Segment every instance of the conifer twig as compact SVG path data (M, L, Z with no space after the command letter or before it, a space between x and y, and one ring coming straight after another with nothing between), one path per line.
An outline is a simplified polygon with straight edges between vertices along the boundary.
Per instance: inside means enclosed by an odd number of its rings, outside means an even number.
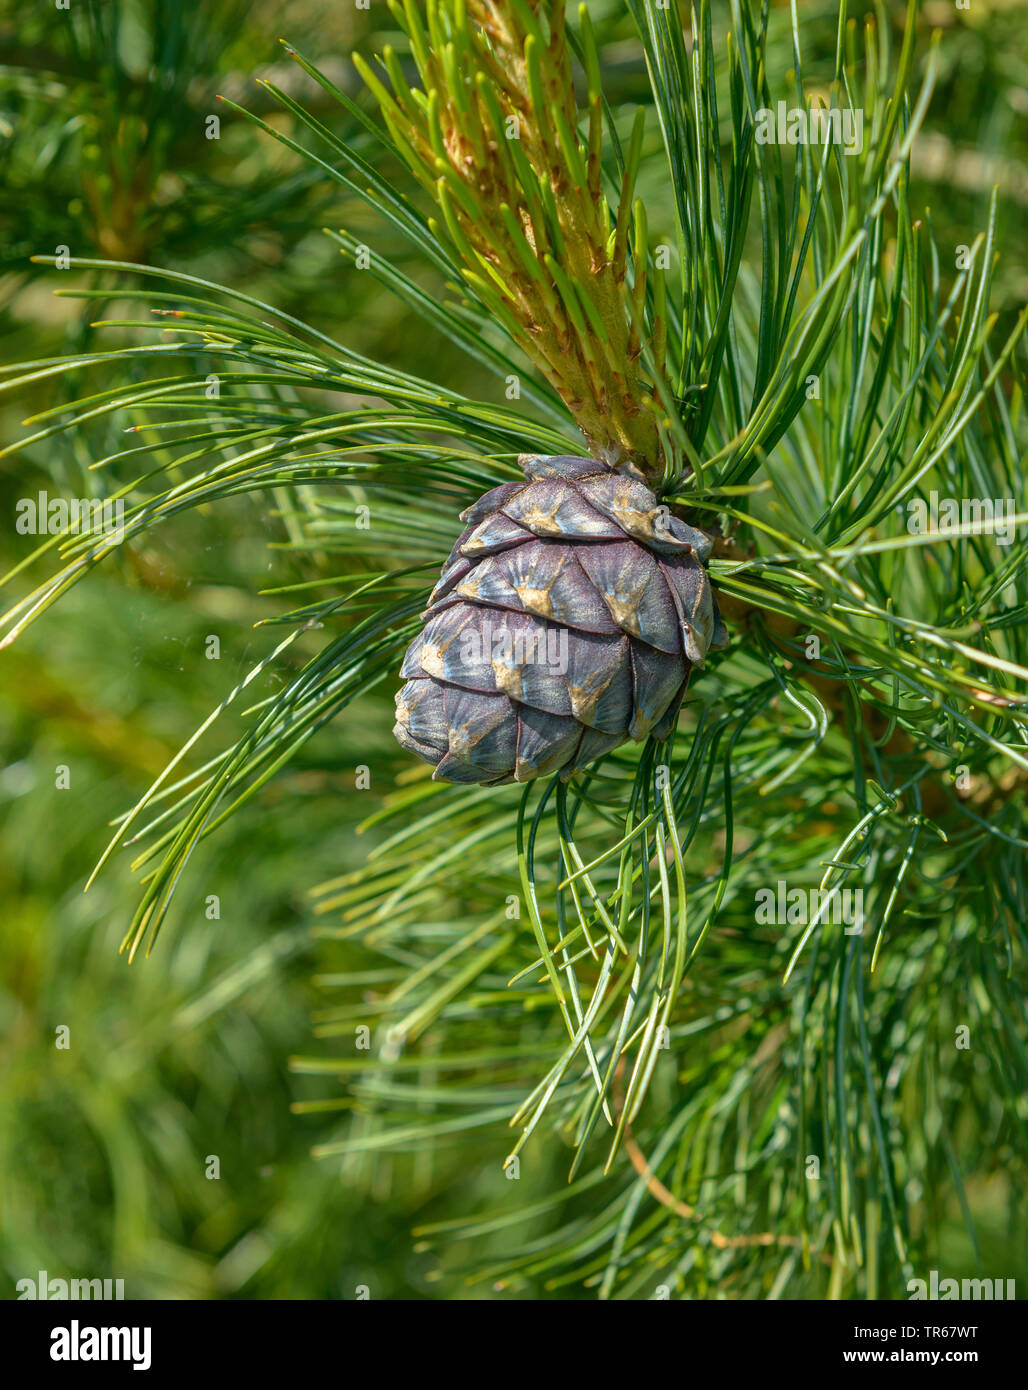
M618 207L612 213L602 187L603 121L598 56L584 5L581 14L588 92L588 134L581 137L563 3L547 0L442 2L428 7L427 31L413 2L393 10L407 32L422 88L410 89L392 49L383 50L381 65L390 89L359 55L353 60L378 103L391 136L417 179L439 204L442 221L430 224L458 255L469 291L500 321L560 394L597 458L652 476L660 472L659 408L639 358L647 279L644 214L632 199L641 150L642 119L636 119L622 175Z

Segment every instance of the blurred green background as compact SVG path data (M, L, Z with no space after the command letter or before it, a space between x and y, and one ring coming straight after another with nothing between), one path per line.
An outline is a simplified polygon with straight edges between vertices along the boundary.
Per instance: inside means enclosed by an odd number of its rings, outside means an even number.
M359 867L375 837L353 833L408 766L391 742L391 689L376 690L312 743L245 812L197 850L154 955L129 967L116 949L139 894L124 853L82 894L115 816L127 810L211 710L274 642L253 624L283 608L255 591L308 578L307 561L290 553L288 520L269 536L263 514L245 498L171 528L88 580L0 657L0 1297L42 1269L56 1276L123 1277L129 1297L353 1298L361 1285L374 1297L463 1297L466 1291L444 1259L417 1252L411 1226L465 1213L484 1171L502 1157L501 1137L469 1168L467 1148L435 1155L412 1182L383 1160L370 1183L309 1154L330 1121L313 1103L323 1092L289 1071L290 1055L316 1052L312 1032L323 954L309 892L317 883ZM5 363L100 345L90 321L116 308L53 299L54 275L26 259L56 249L173 267L245 290L334 333L360 352L473 391L468 365L434 335L412 331L402 307L347 270L320 227L343 227L370 239L430 289L431 274L319 172L218 104L220 91L295 135L295 122L273 109L253 77L270 76L338 130L350 119L292 64L276 40L286 37L344 88L354 90L346 53L388 38L389 12L315 0L269 3L79 0L70 9L2 2L0 11L0 356ZM915 168L914 203L928 205L942 246L968 243L981 227L992 182L1001 186L1000 263L994 308L1009 319L1028 295L1028 70L1022 0L978 0L964 13L946 1L923 6L923 33L944 28L942 76ZM16 500L46 487L81 496L90 459L116 446L102 431L0 459L0 516L13 519ZM645 76L620 5L591 4L603 45L612 101L646 100ZM830 70L838 6L800 3L810 71ZM25 416L55 403L64 388L43 382L0 400L0 445L19 439ZM0 526L0 572L24 560L32 546L10 523ZM772 53L789 65L785 11L776 7ZM661 225L659 185L645 190L652 224ZM282 678L272 668L253 685L254 701ZM364 963L334 943L332 969ZM356 767L375 766L372 788L356 790ZM219 659L204 656L211 634L220 639ZM212 114L220 115L220 139L206 138ZM210 1155L219 1159L220 1178L204 1176ZM70 1030L69 1048L54 1045L60 1027ZM69 767L70 787L56 786L59 767ZM904 7L888 8L898 35ZM25 593L25 574L4 592Z

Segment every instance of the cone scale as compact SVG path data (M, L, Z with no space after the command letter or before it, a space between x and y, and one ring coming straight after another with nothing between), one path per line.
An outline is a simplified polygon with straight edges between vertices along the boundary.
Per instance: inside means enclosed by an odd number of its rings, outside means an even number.
M496 486L460 515L466 525L442 571L423 617L426 625L409 646L400 673L405 683L397 695L395 735L402 745L434 766L434 779L463 783L521 782L557 772L565 779L625 741L667 737L674 725L693 666L702 666L709 649L724 645L725 634L704 566L711 548L710 538L670 515L644 483L587 457L521 455L525 480Z

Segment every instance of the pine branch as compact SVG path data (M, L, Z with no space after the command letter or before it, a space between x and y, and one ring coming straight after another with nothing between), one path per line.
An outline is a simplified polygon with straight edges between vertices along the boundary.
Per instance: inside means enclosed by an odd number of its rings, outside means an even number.
M344 138L279 92L294 123L265 131L295 153L305 132L319 142L314 166L417 250L434 288L376 257L375 278L424 324L426 357L445 338L490 375L482 399L369 357L257 299L181 272L115 267L147 277L165 336L123 320L128 346L35 361L3 372L4 385L30 390L96 372L101 383L40 412L17 447L43 461L70 437L129 503L124 552L189 511L250 494L265 524L317 569L268 620L300 628L305 662L214 752L191 742L118 827L144 843L135 862L148 875L128 946L153 938L195 847L248 805L309 738L397 667L416 610L458 531L456 512L510 472L521 449L568 449L567 413L543 380L518 410L488 394L526 351L573 408L598 414L614 380L590 306L622 366L637 348L637 393L604 446L652 471L659 456L635 429L658 430L668 499L721 522L729 537L712 567L726 607L735 603L734 643L695 684L671 743L620 749L568 785L453 792L386 752L368 865L322 886L327 995L317 1034L344 1044L297 1069L342 1077L358 1115L320 1147L363 1183L383 1154L430 1153L449 1140L548 1165L552 1186L538 1202L470 1218L457 1235L528 1227L500 1252L475 1245L468 1277L555 1288L584 1281L608 1297L649 1296L658 1277L680 1292L824 1297L901 1291L913 1261L929 1258L942 1202L968 1177L995 1177L1024 1143L1023 951L1028 882L1024 852L1028 547L1023 518L1005 550L986 533L910 535L903 512L934 486L958 496L1023 496L1022 318L998 345L989 306L996 255L995 205L953 279L932 225L911 208L907 168L932 85L914 91L914 6L895 65L884 33L869 25L863 76L845 23L827 62L841 100L862 91L869 137L860 155L754 145L755 110L782 90L806 100L796 13L734 5L724 64L709 3L698 4L688 42L674 13L630 0L650 81L680 272L636 295L647 241L630 195L605 214L592 155L625 186L590 97L588 136L579 138L568 55L539 6L435 5L425 34L403 13L422 87L410 88L384 53L383 126L339 93L357 136ZM865 893L866 937L821 919L755 923L754 896L778 881ZM117 547L71 536L47 541L37 558L57 564L35 593L16 597L3 630L15 636ZM440 210L433 222L383 171L399 157ZM980 1050L969 1068L954 1060L953 1032L971 1021ZM355 532L344 506L371 497L374 530ZM353 1057L354 1024L375 1026L376 1054ZM467 299L454 306L432 298L464 269ZM595 64L587 24L579 41L591 94ZM372 961L373 991L352 965L355 947ZM317 622L343 628L309 655ZM779 57L772 74L766 25L779 23ZM200 387L211 371L225 388L210 401ZM969 772L971 796L946 784Z
M598 55L585 5L579 11L588 90L588 136L581 140L563 2L552 0L502 4L489 0L446 0L428 7L426 28L412 0L392 9L405 30L422 87L410 88L391 47L384 50L380 61L389 89L359 55L354 61L377 100L394 143L421 185L435 198L443 219L429 224L457 255L469 289L554 385L584 434L593 455L650 475L661 471L660 403L640 361L647 283L646 215L641 203L631 201L642 142L642 113L637 117L625 163L616 213L612 213L604 191L604 124ZM658 313L651 330L658 340L667 326Z

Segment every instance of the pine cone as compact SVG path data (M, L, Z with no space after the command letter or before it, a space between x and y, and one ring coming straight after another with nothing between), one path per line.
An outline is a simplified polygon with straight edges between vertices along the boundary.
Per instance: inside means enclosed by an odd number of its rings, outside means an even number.
M460 515L467 527L454 546L424 613L426 626L409 646L400 674L407 681L397 695L395 735L404 746L435 766L434 779L466 783L521 782L559 770L564 778L629 739L666 738L674 725L692 666L702 666L709 647L725 645L726 636L703 564L711 549L710 538L670 516L644 484L589 458L521 456L526 481L498 485Z

